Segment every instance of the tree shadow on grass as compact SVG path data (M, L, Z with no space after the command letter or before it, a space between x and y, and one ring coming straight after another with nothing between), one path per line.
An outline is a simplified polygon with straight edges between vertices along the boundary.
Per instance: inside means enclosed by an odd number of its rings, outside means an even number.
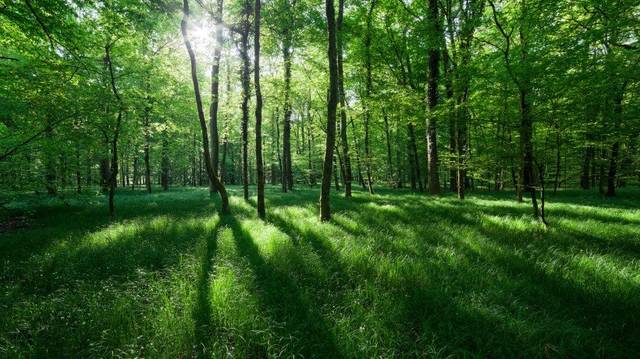
M222 221L218 221L212 231L212 235L205 240L203 253L200 259L200 270L196 282L197 293L193 309L192 315L194 319L195 326L194 330L195 338L194 356L199 357L206 357L208 354L208 347L211 347L211 340L214 339L213 335L216 331L212 327L213 324L211 320L213 315L211 301L211 283L213 274L213 264L216 255L219 230Z
M298 286L290 279L289 274L283 272L264 259L250 234L239 223L233 216L225 216L222 224L230 228L239 254L247 259L256 277L258 286L256 294L260 302L275 319L283 323L282 327L275 328L280 336L297 338L297 347L290 350L305 357L327 357L338 358L343 356L335 342L335 338L327 326L322 315L314 307L314 303L310 299L305 297Z

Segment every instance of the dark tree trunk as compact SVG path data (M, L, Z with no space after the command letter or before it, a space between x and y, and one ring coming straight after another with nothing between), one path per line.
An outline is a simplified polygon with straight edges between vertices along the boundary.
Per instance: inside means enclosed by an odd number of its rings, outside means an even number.
M347 132L347 123L346 106L344 84L343 55L343 37L344 33L343 28L344 6L344 0L339 0L339 7L337 23L337 49L338 55L337 59L338 73L339 100L340 110L340 142L344 167L343 179L345 186L345 197L351 197L352 193L352 173Z
M365 89L364 129L364 139L365 161L367 180L367 187L370 194L374 194L372 179L372 164L370 144L369 128L371 113L371 109L372 75L371 50L372 32L372 19L377 0L371 0L367 16L366 25L367 27L364 41L365 51L365 68L366 72Z
M123 108L122 101L118 92L115 81L115 78L111 56L110 57L111 44L107 44L105 47L105 59L110 77L111 89L118 103L118 113L115 127L111 143L112 148L111 149L112 152L111 165L109 177L109 211L110 215L113 215L115 210L114 199L117 180L118 168L118 142L123 112Z
M533 214L536 219L540 217L538 208L533 166L534 161L533 156L533 147L532 143L533 127L528 101L526 89L520 89L520 96L521 123L520 128L521 150L523 155L522 168L524 190L530 193L532 202Z
M223 11L223 0L217 0L217 4L215 14L216 43L215 44L213 62L211 70L211 95L210 114L209 125L210 137L211 165L217 176L219 167L219 146L218 123L219 91L219 78L220 66L221 50L223 39L222 15ZM216 190L212 183L210 183L210 192L213 194Z
M261 4L261 0L255 0L254 14L254 81L256 101L255 113L256 157L257 179L257 211L260 218L265 219L265 204L264 191L265 181L262 148L262 112L263 102L260 85L260 40Z
M328 56L329 72L329 91L327 105L327 127L322 181L320 201L320 217L321 221L327 221L331 219L330 202L330 192L332 165L334 154L336 127L336 114L338 99L338 74L337 61L336 32L335 13L333 0L326 0L325 4L328 32L328 48L327 52Z
M282 167L283 175L283 191L285 192L293 188L292 160L291 159L291 114L292 114L290 94L291 90L291 60L292 52L291 48L292 44L292 40L290 30L286 29L283 35L283 50L284 72L284 103L283 108L284 112L283 143Z
M197 66L195 56L190 43L187 31L188 26L189 10L188 0L183 0L183 12L184 16L181 22L181 30L186 48L190 59L191 73L197 110L202 134L203 156L203 160L209 179L214 185L221 197L221 212L226 213L229 211L228 206L228 196L225 188L219 180L211 165L211 158L209 150L209 145L206 121L203 109L198 80L197 75Z
M242 84L242 114L241 129L242 151L242 173L243 195L245 200L249 201L249 192L248 188L249 184L248 153L248 127L249 109L250 75L249 73L250 69L248 49L248 41L250 29L250 23L249 19L251 10L249 0L245 0L244 5L242 23L240 51L240 56L242 60L241 82Z
M590 139L588 135L587 140L589 142L586 147L582 166L581 181L581 189L591 189L591 176L592 162L596 162L594 160L595 154L595 150L594 145L590 143Z

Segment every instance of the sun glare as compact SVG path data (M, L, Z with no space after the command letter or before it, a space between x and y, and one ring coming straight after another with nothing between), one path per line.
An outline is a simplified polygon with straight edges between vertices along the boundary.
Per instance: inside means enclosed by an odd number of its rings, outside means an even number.
M196 52L206 56L211 53L214 46L215 38L215 30L210 21L202 20L193 23L190 30L190 39Z

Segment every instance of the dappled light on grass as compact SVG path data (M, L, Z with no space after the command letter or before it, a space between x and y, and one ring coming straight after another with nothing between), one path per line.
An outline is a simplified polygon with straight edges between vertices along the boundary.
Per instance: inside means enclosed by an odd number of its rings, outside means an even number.
M55 355L177 357L252 357L329 356L333 357L462 356L472 352L482 356L628 356L640 350L633 338L640 336L640 264L637 260L640 230L629 223L640 220L638 211L585 203L577 206L559 201L549 203L550 228L530 219L528 206L503 197L472 196L463 203L446 196L435 198L406 193L373 195L357 192L350 201L336 196L334 221L322 224L317 217L317 192L298 190L283 196L275 188L267 192L268 210L266 222L255 217L254 201L245 202L232 187L231 215L218 217L206 190L187 190L151 195L123 194L117 219L109 221L99 210L79 202L65 211L53 203L35 209L39 214L32 227L2 234L0 245L10 251L2 254L0 345L1 354ZM70 216L82 220L62 221Z

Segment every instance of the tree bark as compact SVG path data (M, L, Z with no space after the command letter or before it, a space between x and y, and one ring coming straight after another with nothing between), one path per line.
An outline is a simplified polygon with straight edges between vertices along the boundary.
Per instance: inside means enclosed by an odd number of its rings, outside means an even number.
M337 54L338 78L340 114L340 141L344 170L343 178L345 187L345 197L351 197L352 193L352 173L347 132L347 124L346 105L344 85L343 54L343 28L344 6L344 0L339 0L339 7L337 23Z
M437 132L437 121L435 113L436 107L438 103L438 86L439 70L440 50L435 43L429 50L428 71L427 106L427 118L426 123L428 180L428 189L431 194L438 194L440 190L438 166ZM439 41L442 37L438 12L438 0L429 0L429 18L431 22L431 34L434 41Z
M205 166L209 179L214 185L221 197L221 212L226 214L229 210L228 201L228 196L225 188L219 180L214 171L211 165L211 158L209 150L209 145L207 127L202 103L197 75L197 68L196 59L189 40L187 30L189 15L189 9L188 0L183 0L183 18L181 22L181 30L184 41L190 60L192 82L193 82L196 105L202 134L203 154Z
M244 0L244 6L242 18L240 56L242 60L241 80L242 86L242 102L241 106L242 112L241 130L242 144L242 173L243 197L247 202L249 199L249 193L248 189L249 183L248 158L248 127L250 86L249 67L248 40L250 29L250 23L249 19L251 10L249 0Z
M371 51L372 21L372 17L378 0L371 0L366 22L366 31L364 43L365 49L365 68L366 72L365 89L364 129L365 162L367 179L367 188L370 194L374 193L372 181L372 164L370 144L369 128L371 113L370 107L372 87L372 74Z
M118 142L120 131L123 112L123 104L117 89L114 74L112 60L110 54L112 44L107 44L105 47L105 61L108 67L109 76L110 76L111 89L118 103L118 113L114 132L111 143L112 148L111 149L112 152L111 165L109 177L109 211L110 215L114 215L115 209L114 199L118 172Z
M336 120L336 114L338 98L338 74L337 61L336 32L335 13L333 0L325 0L325 8L327 20L328 34L328 48L327 52L328 56L329 74L329 91L327 105L327 128L324 159L323 164L323 171L320 202L320 221L328 221L331 219L330 200L330 190L333 155L335 144Z
M214 51L213 64L212 63L211 74L212 79L211 86L211 93L210 116L209 126L210 136L211 162L213 170L217 175L219 167L219 146L218 123L219 91L219 78L220 66L221 50L223 39L222 15L223 11L223 0L217 0L216 12L214 13L216 39ZM210 185L210 191L212 194L216 191L212 183Z
M261 0L255 0L254 14L254 81L256 101L255 114L256 156L257 178L257 208L258 216L263 219L265 218L265 203L264 192L265 180L263 163L262 144L262 112L263 102L260 84L260 40L261 4Z
M284 113L283 142L283 153L282 158L283 162L282 166L284 183L283 186L283 191L286 192L293 188L292 160L291 159L291 116L292 114L290 94L291 90L291 60L292 52L291 48L292 44L292 40L290 30L286 29L283 35L283 50L284 72L284 100L283 109Z

